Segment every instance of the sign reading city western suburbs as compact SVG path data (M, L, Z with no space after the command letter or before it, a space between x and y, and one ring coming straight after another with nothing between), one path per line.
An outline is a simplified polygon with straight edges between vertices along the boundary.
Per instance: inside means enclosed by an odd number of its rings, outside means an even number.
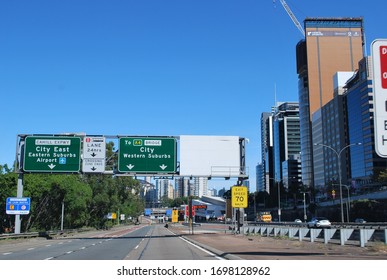
M247 208L248 206L248 188L244 186L233 186L231 189L231 195L232 193L231 199L232 207L237 208Z
M23 171L28 172L79 172L80 168L80 159L81 141L80 137L69 137L55 136L51 137L43 136L27 136L25 139L23 166Z
M372 44L372 52L373 72L374 110L375 143L375 149L378 155L381 157L387 158L387 39L381 39L375 40Z
M105 170L106 148L106 144L105 137L91 137L85 136L83 142L83 146L82 169L83 173L103 173Z
M176 173L176 138L150 137L122 137L119 140L118 172L129 173L141 173L148 174L153 173L157 174L162 173Z
M8 197L6 201L6 214L11 214L18 215L23 214L21 215L28 214L29 214L30 210L30 198L28 197L17 198L15 197Z

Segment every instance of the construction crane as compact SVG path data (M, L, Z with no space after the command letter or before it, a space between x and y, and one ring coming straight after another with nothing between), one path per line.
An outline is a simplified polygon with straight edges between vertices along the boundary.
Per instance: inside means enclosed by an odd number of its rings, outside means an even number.
M283 7L291 19L303 36L304 38L305 36L305 32L303 28L291 10L285 1L286 0L279 0L281 3ZM273 0L274 5L275 4L275 0Z

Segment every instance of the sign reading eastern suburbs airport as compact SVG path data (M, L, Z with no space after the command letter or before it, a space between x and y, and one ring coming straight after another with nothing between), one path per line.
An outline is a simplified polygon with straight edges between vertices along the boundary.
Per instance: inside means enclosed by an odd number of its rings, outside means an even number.
M118 172L129 173L142 173L146 174L153 173L174 173L176 170L176 138L150 137L123 137L119 139Z
M80 168L80 161L81 139L78 137L62 137L56 136L52 137L42 136L27 136L25 139L23 170L26 172L79 172Z

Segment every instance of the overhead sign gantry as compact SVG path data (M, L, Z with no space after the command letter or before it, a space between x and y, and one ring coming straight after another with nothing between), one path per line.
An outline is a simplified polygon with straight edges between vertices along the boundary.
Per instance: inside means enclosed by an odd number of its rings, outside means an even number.
M182 177L237 178L242 180L248 178L245 163L245 147L246 139L236 136L194 136L190 135L176 136L92 136L83 134L18 135L17 159L18 165L17 173L90 173L111 174L134 176L175 176ZM119 148L115 151L111 151L117 155L109 158L112 166L106 171L107 160L106 139L110 139L117 142Z

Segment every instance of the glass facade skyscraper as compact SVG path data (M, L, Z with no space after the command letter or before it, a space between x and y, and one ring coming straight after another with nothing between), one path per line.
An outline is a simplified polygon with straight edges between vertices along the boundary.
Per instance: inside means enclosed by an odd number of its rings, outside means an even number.
M387 169L387 159L379 157L375 151L374 135L373 108L372 75L372 61L370 57L366 57L359 62L359 69L354 77L348 81L346 86L347 90L346 95L348 127L348 138L350 143L362 143L362 145L351 147L351 156L350 160L352 184L353 187L359 187L367 185L371 186L374 182L374 178L381 171Z

